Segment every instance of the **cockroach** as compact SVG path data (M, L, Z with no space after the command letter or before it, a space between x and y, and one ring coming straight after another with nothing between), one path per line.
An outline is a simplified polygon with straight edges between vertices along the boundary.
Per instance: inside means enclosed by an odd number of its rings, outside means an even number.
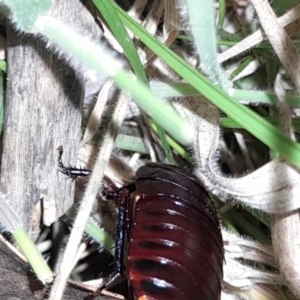
M224 256L223 243L218 219L215 208L207 191L193 175L189 170L177 166L155 163L149 163L137 170L135 183L119 189L113 186L111 181L105 182L103 186L103 193L118 201L119 207L117 226L115 260L115 270L103 287L108 287L124 274L123 257L125 241L128 243L127 274L132 298L139 300L164 300L185 299L216 300L220 299ZM65 174L71 176L88 176L87 170L83 170L65 167L61 161L62 147L59 158L59 169Z

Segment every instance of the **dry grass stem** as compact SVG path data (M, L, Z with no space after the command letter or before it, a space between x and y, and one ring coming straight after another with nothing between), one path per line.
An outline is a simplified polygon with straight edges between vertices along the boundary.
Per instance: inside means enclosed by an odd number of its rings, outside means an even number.
M261 0L250 0L254 6L259 19L265 33L274 50L288 74L289 74L295 85L297 90L297 94L300 94L300 56L293 42L290 38L277 19L275 14L270 6L267 1Z
M100 150L91 175L89 183L86 189L73 226L72 230L64 255L60 268L51 290L49 300L61 300L63 295L67 280L71 272L76 254L87 222L90 216L95 199L100 190L102 178L104 174L104 170L107 165L113 149L114 143L125 116L128 102L128 95L121 92L121 95L118 101L107 132L103 140L101 149Z
M300 241L299 232L300 228L299 211L283 214L279 214L272 216L271 231L274 250L279 267L282 274L286 281L288 286L292 293L298 297L300 297L300 290L299 286L300 274L300 260L297 255L300 250ZM286 91L284 88L284 81L282 76L285 72L281 69L277 75L275 80L274 89L278 99L278 107L281 123L281 127L284 132L294 140L295 138L292 128L292 123L291 125L292 118L290 109L287 104L286 99Z
M221 63L248 50L266 39L266 37L263 32L262 30L257 31L246 38L245 38L234 46L225 51L218 56L218 61ZM279 18L278 17L278 22L281 27L284 27L298 19L300 15L300 4L298 4L298 5Z
M87 142L92 139L98 130L101 120L102 115L105 108L106 103L108 99L109 92L114 83L113 80L109 79L104 83L98 95L96 103L93 110L90 115L88 123L82 140L80 143L80 148Z

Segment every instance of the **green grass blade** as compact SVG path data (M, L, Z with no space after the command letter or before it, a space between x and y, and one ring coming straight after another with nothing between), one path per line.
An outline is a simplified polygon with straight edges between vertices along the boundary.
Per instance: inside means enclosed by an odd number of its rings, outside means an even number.
M219 13L218 28L222 28L224 22L226 10L225 0L219 0Z
M85 228L85 233L89 235L92 239L108 251L114 256L115 250L115 241L102 229L96 224L93 221L89 220L86 225Z
M251 110L239 103L224 92L213 85L210 81L162 44L156 39L145 31L141 26L130 17L120 8L116 5L121 18L124 23L133 33L137 35L144 44L151 49L154 53L160 57L175 71L187 81L204 96L234 120L265 144L278 152L296 166L300 168L300 145L294 142L268 122Z
M254 60L253 57L249 56L230 74L229 78L232 79L233 79L239 74Z
M66 26L62 24L52 17L42 17L36 23L36 27L38 32L46 37L52 45L53 45L68 57L92 71L110 76L119 87L130 94L141 108L171 135L180 142L184 144L191 144L194 134L194 129L189 125L187 121L182 119L181 117L170 104L157 98L151 93L149 88L139 80L134 78L127 72L123 69L121 64L116 58L111 56L109 49L102 45L97 45L85 37L81 36Z
M223 117L225 118L220 118L220 126L224 128L242 129L243 127L231 118ZM278 117L266 117L268 118L263 118L275 126L278 127L280 126L280 118ZM298 132L300 131L300 120L299 118L296 118L292 119L292 125L294 130Z
M142 138L119 133L116 140L115 145L115 147L120 149L134 152L138 152L144 154L149 154L149 152L147 148L144 143Z
M196 89L187 83L167 83L155 81L150 82L152 92L156 95L161 98L167 98L189 96L197 96L202 95ZM235 99L239 101L243 101L248 103L252 103L256 105L259 104L276 105L277 101L276 95L274 93L263 91L258 91L235 89L231 88L230 91L231 96ZM290 107L300 107L300 97L295 95L287 95L286 101Z
M20 228L19 229L12 233L15 239L19 246L22 250L30 265L34 271L37 277L43 284L50 283L53 281L53 276L52 272L40 253L32 241L28 236L24 229Z
M94 4L98 9L107 23L113 34L121 46L133 70L135 74L140 80L146 84L148 84L148 80L142 64L137 53L137 51L122 22L119 17L119 16L111 2L112 1L93 0Z
M7 66L6 61L2 60L0 60L0 71L6 72Z
M145 85L150 86L143 66L140 60L135 47L124 26L119 17L119 16L111 2L107 0L108 1L92 0L106 21L115 37L123 49L124 52L129 61L132 68L135 74ZM170 164L174 161L172 155L171 148L167 142L165 132L159 124L156 124L158 130L158 134L162 145L162 147Z
M53 278L53 275L51 270L40 253L35 245L22 227L22 224L19 217L14 209L10 205L4 195L0 192L0 222L4 228L12 234L21 250L22 250L30 265L39 280L44 284L52 282Z
M205 0L183 0L187 5L184 6L187 8L190 27L196 49L198 54L201 59L201 69L207 74L211 81L218 86L225 90L232 86L232 83L228 80L220 66L218 62L217 44L216 35L215 22L215 18L213 6L213 2Z

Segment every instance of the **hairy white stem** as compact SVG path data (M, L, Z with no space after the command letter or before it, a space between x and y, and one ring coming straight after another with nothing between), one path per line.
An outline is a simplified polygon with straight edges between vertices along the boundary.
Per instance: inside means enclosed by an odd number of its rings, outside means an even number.
M109 92L114 83L113 80L110 79L105 82L98 95L96 103L93 110L90 115L88 123L82 140L80 143L80 148L87 142L92 139L98 130L101 120L102 115L107 101L108 99Z
M286 93L284 80L282 76L286 73L282 68L278 73L275 80L274 86L274 90L278 99L278 107L281 123L281 128L284 133L288 136L295 141L295 136L292 130L292 117L291 112L286 100Z
M51 290L49 300L58 300L62 299L67 280L72 270L74 261L86 224L88 220L95 200L101 186L101 181L103 177L105 168L108 163L119 129L121 126L125 115L128 102L128 94L122 93L118 101L107 132L103 140L102 146L100 150L91 175L89 183L85 191L83 199L78 211L64 255L60 268Z
M299 170L280 158L273 160L259 169L245 176L238 178L228 178L224 176L219 172L215 162L215 155L217 151L219 142L218 109L204 99L199 97L197 98L191 98L181 99L174 103L179 112L183 117L191 122L197 130L193 145L194 154L197 165L196 174L210 191L219 197L224 202L230 197L250 207L258 209L268 213L281 213L291 211L300 207L300 202L297 197L300 193L300 181Z
M298 210L290 213L272 215L271 230L274 250L279 267L282 274L286 281L288 286L292 293L298 297L300 297L300 289L299 285L300 277L300 259L299 255L300 251L300 236L299 238L300 224L299 213ZM278 106L281 122L282 131L294 140L296 139L292 130L292 118L290 109L287 104L286 99L286 91L282 82L284 82L282 76L285 72L281 69L277 75L275 80L274 89L278 99ZM295 196L295 200L299 200L299 196Z
M245 238L239 236L226 230L227 229L222 228L222 234L224 242L224 246L226 258L227 261L227 257L231 257L233 259L240 259L249 260L262 263L270 266L276 269L276 263L273 250L272 245L264 244ZM225 273L227 269L226 263L224 267Z
M255 169L253 164L251 158L250 154L247 148L247 146L245 142L244 137L242 133L236 130L235 129L234 134L235 136L240 149L245 159L246 165L248 170L253 170Z
M272 240L274 247L275 256L278 262L280 270L289 288L293 294L299 298L300 294L300 288L299 284L300 280L300 270L299 272L300 264L300 247L299 234L300 230L299 213L298 211L290 213L278 214L273 216L271 224L272 236Z

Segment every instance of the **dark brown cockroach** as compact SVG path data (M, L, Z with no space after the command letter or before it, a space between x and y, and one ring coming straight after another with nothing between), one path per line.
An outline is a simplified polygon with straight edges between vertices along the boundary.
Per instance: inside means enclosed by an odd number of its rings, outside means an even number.
M123 255L125 239L128 243L127 270L127 276L133 299L144 300L164 300L185 299L220 300L224 258L223 243L219 223L214 206L206 190L188 170L172 165L151 163L142 167L137 171L135 184L120 189L112 188L111 180L104 184L103 193L118 201L119 205L115 259L115 271L103 288L112 284L118 277L123 276ZM65 168L59 157L59 165L62 172L70 176L87 176L87 170L80 174L77 168ZM136 196L131 197L130 193L134 191Z

